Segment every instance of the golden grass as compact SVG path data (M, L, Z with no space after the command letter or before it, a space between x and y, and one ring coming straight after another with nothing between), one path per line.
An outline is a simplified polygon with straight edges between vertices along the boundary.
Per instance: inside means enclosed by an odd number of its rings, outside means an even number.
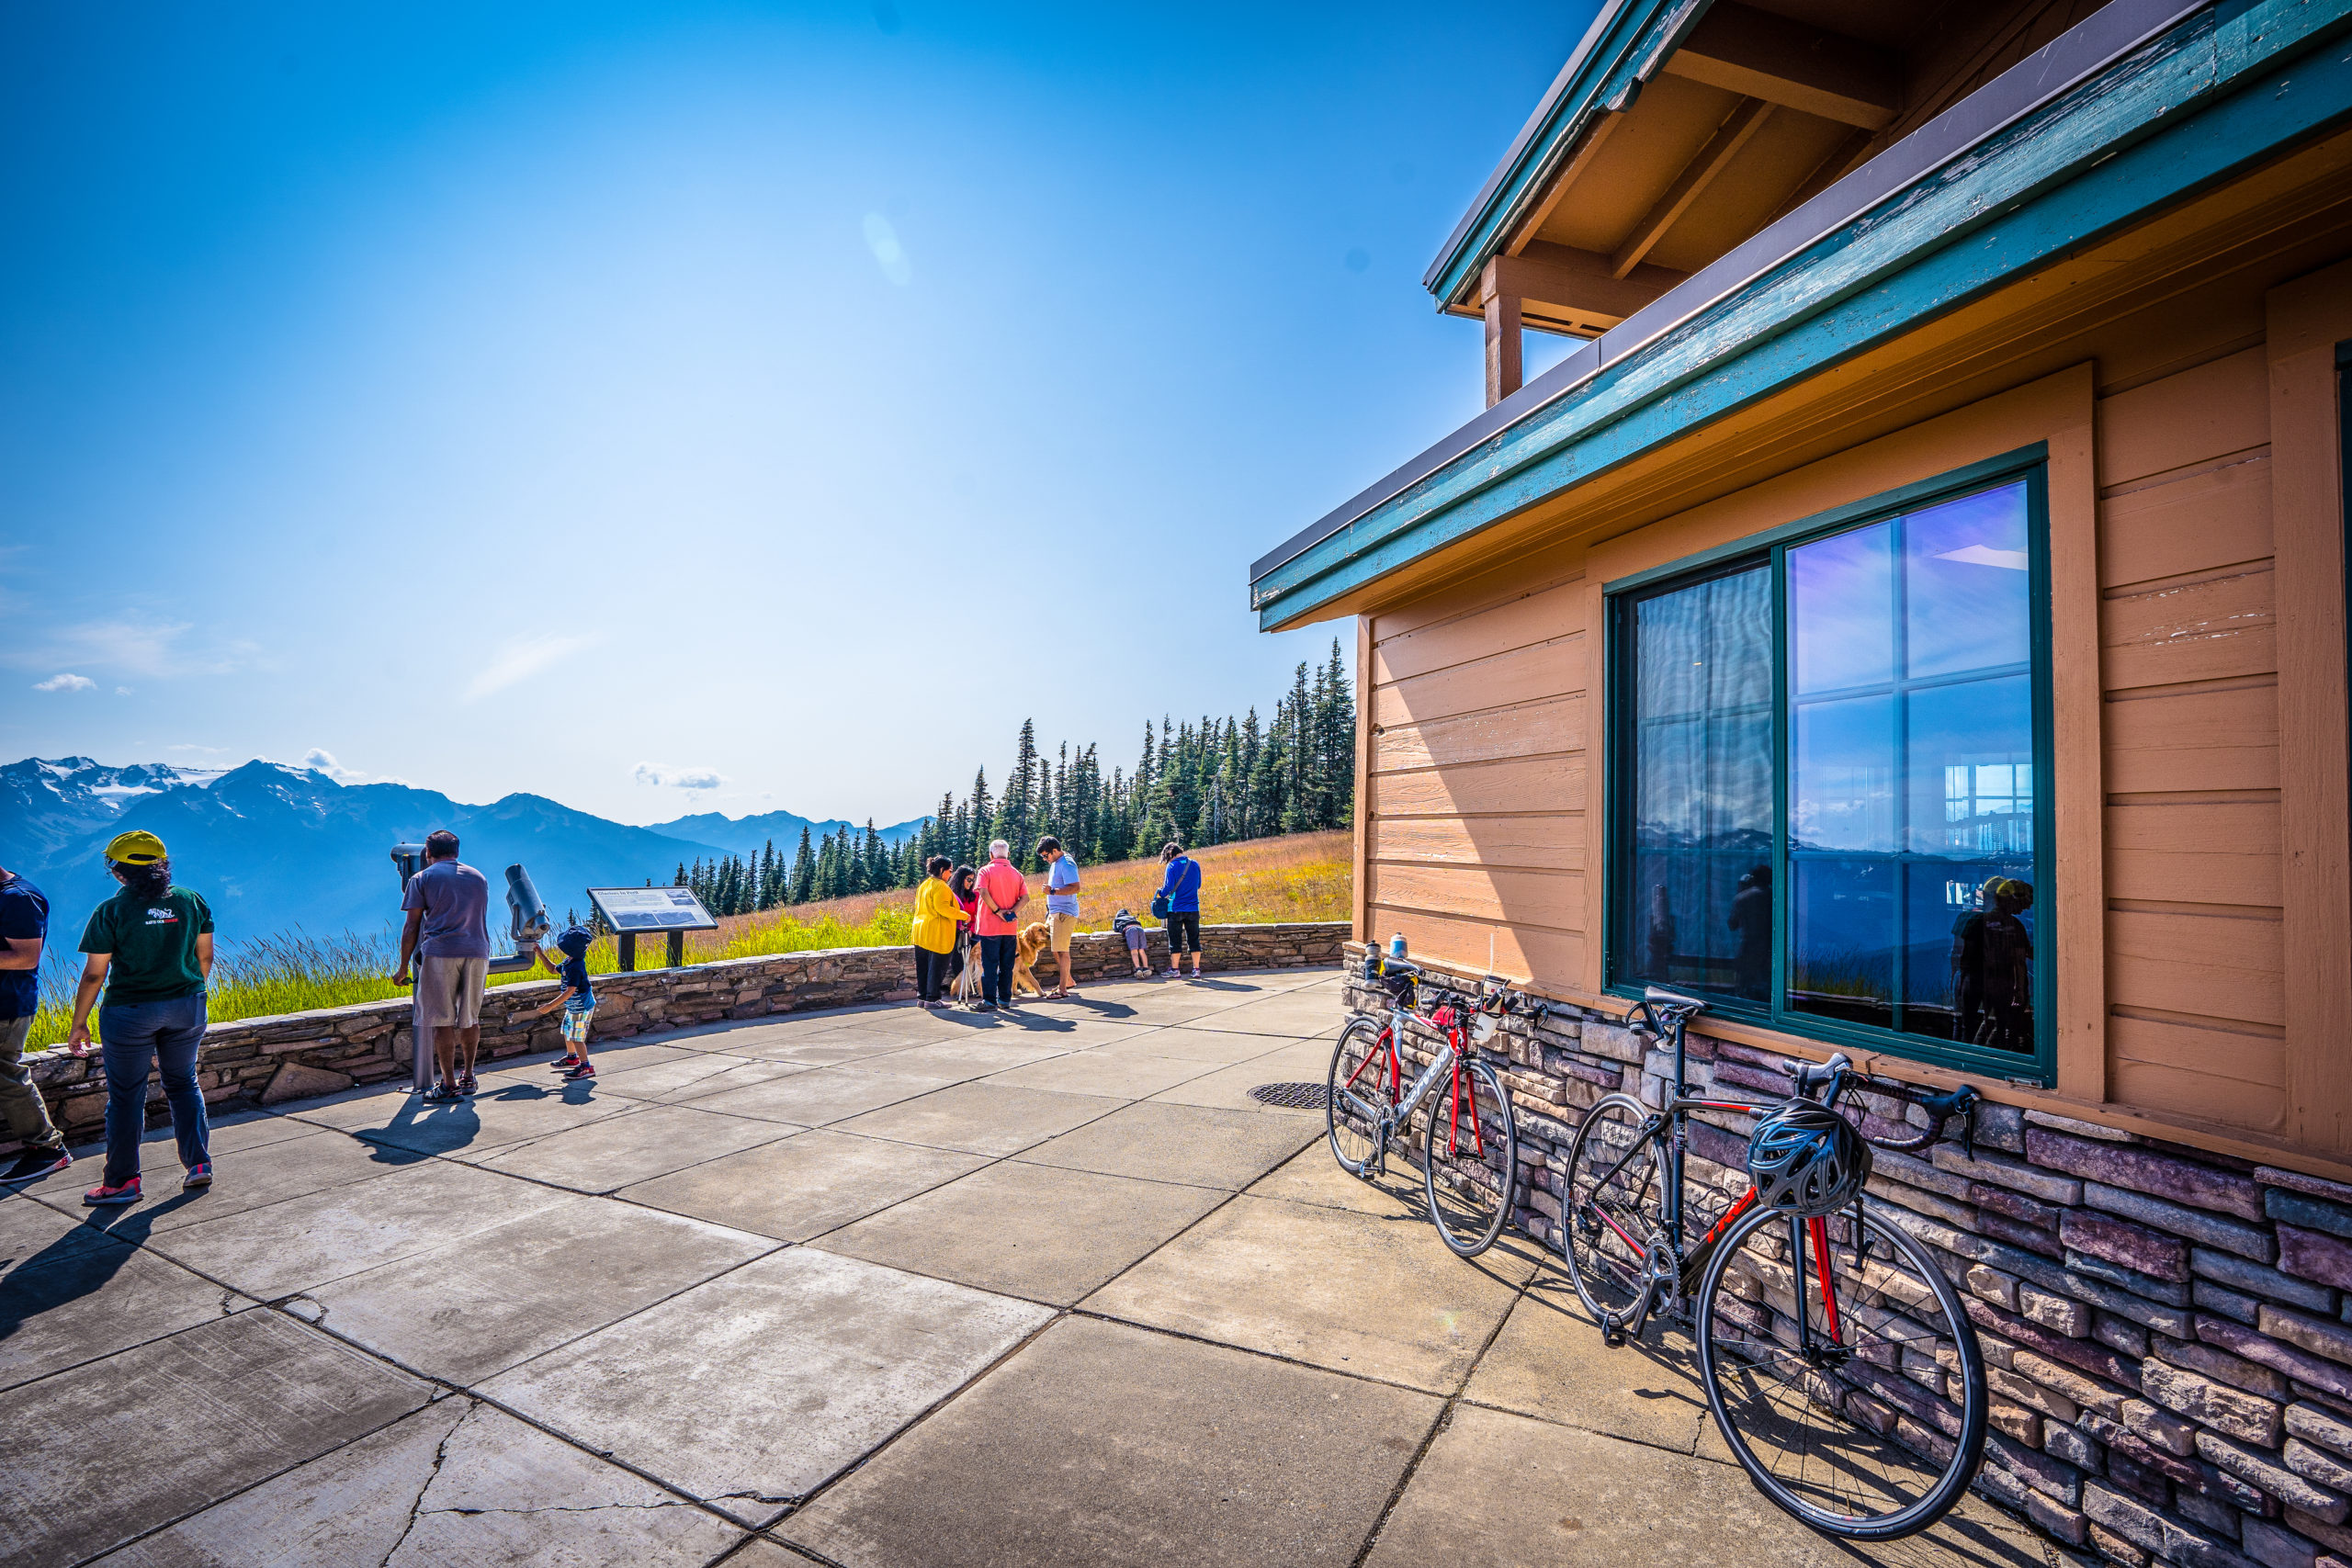
M393 998L410 994L390 979L397 948L390 936L316 939L297 931L240 943L223 941L209 988L209 1017L216 1022ZM1195 852L1204 872L1202 900L1204 923L1266 923L1347 919L1351 912L1351 835L1332 830L1254 840ZM910 942L914 893L894 890L724 919L716 931L687 933L684 956L689 964L839 947L897 945ZM1081 868L1081 930L1103 931L1122 907L1149 925L1148 907L1163 871L1156 859ZM25 1048L36 1052L64 1042L81 956L56 950L44 966L42 995ZM618 971L616 943L608 936L592 945L587 961L592 976ZM650 970L665 963L665 942L659 937L639 940L639 965ZM550 977L542 968L490 976L492 987ZM1029 876L1031 891L1042 899L1044 875Z

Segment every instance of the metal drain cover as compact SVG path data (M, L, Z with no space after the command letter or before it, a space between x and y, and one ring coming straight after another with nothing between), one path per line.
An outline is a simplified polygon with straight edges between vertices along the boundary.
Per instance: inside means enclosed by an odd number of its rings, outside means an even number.
M1328 1105L1328 1085L1320 1083L1284 1082L1259 1085L1247 1091L1250 1098L1263 1104L1283 1108L1307 1111L1325 1110Z

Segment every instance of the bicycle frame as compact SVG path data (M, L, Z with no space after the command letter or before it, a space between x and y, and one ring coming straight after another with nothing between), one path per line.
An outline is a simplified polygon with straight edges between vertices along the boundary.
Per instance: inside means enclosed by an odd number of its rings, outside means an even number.
M1468 1151L1482 1160L1487 1153L1484 1134L1479 1125L1475 1092L1465 1097L1464 1090L1464 1034L1456 1010L1443 1024L1431 1020L1444 1033L1439 1051L1394 1106L1367 1116L1374 1124L1374 1159L1385 1173L1387 1141L1396 1127L1406 1122L1430 1093L1441 1075L1451 1073L1451 1100L1447 1138L1447 1155L1458 1158L1464 1151L1462 1135L1465 1107L1469 1135ZM1398 998L1392 1006L1390 1019L1383 1026L1373 1048L1340 1087L1343 1092L1351 1089L1369 1066L1384 1060L1390 1081L1402 1084L1401 1056L1396 1043L1409 1011Z
M1755 1115L1772 1109L1777 1102L1691 1096L1688 1091L1686 1032L1688 1013L1671 1012L1672 1091L1644 1123L1627 1151L1593 1182L1593 1191L1604 1190L1629 1161L1653 1144L1663 1144L1661 1212L1665 1238L1674 1267L1671 1301L1693 1296L1719 1240L1760 1200L1751 1184L1692 1247L1685 1253L1684 1182L1688 1117L1696 1111L1715 1110ZM1844 1344L1829 1264L1826 1220L1791 1218L1792 1269L1802 1279L1810 1250L1824 1304L1824 1328L1832 1346ZM1651 1255L1651 1239L1634 1236L1596 1201L1590 1211L1624 1244L1650 1274L1650 1282L1627 1322L1603 1325L1606 1334L1639 1333L1649 1315L1659 1309L1658 1288L1666 1282ZM1798 1314L1799 1352L1810 1355L1812 1334L1809 1319ZM1570 1245L1564 1229L1563 1247Z

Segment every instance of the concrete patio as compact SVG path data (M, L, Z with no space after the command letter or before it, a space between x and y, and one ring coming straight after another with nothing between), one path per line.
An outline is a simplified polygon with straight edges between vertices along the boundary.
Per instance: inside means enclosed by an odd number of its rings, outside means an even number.
M1928 1537L1858 1553L1808 1534L1759 1499L1717 1444L1687 1365L1671 1349L1604 1351L1557 1267L1512 1236L1474 1265L1445 1252L1403 1179L1371 1187L1342 1176L1320 1141L1321 1115L1260 1107L1251 1085L1321 1078L1340 1019L1336 976L1292 972L1108 986L998 1018L883 1007L692 1030L603 1052L594 1085L562 1086L537 1057L486 1075L471 1105L424 1109L404 1092L367 1090L219 1122L213 1190L180 1196L168 1134L150 1137L147 1203L95 1216L78 1203L91 1163L0 1204L0 1564L1194 1564L2055 1563L2009 1519L1973 1502Z

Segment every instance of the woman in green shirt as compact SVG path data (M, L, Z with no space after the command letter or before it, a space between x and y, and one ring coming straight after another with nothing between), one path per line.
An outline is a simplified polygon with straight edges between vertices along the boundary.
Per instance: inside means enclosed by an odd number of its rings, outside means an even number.
M101 1185L85 1193L85 1205L107 1206L137 1202L141 1196L141 1148L150 1066L160 1067L185 1178L184 1190L207 1188L212 1181L206 1111L195 1068L207 1021L206 983L213 959L213 920L201 896L173 884L165 845L151 832L132 831L117 836L107 847L105 858L123 890L92 912L79 948L86 955L68 1043L72 1055L86 1057L91 1048L89 1015L104 987L99 1016L100 1052L107 1085L106 1168Z

